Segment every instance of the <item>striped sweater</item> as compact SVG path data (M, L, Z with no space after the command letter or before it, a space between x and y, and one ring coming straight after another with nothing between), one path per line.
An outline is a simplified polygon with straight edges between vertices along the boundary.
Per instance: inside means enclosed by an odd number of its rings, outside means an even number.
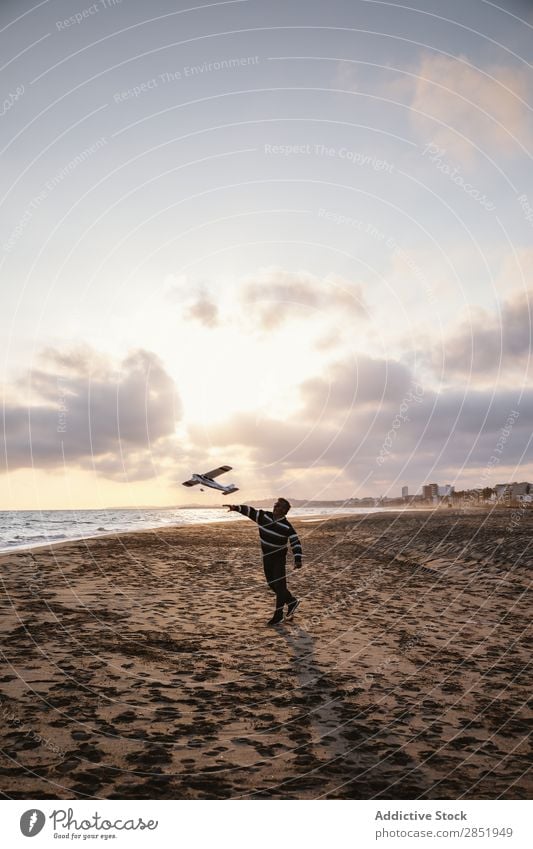
M302 548L298 535L286 517L278 520L274 520L272 512L259 509L246 505L235 505L234 509L258 524L259 532L263 557L272 554L281 554L286 552L288 543L290 543L296 564L301 565L302 559Z

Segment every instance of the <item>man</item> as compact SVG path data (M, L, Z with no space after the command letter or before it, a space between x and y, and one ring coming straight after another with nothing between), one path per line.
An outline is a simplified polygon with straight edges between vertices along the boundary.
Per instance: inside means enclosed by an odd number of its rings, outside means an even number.
M287 604L288 610L285 618L290 619L294 614L299 604L299 600L294 597L287 588L286 570L287 545L289 541L295 560L295 568L302 568L302 548L297 534L286 517L291 505L285 498L279 498L274 505L272 511L266 511L245 505L228 505L229 510L238 512L247 517L258 524L265 576L270 589L276 594L276 609L272 618L267 624L272 627L282 622L284 618L284 605Z

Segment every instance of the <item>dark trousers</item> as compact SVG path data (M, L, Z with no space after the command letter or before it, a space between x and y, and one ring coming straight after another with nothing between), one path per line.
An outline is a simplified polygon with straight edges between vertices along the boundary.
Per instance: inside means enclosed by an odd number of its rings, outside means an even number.
M296 600L290 592L287 587L286 570L286 553L263 555L263 563L266 580L270 588L276 595L276 610L282 612L284 605Z

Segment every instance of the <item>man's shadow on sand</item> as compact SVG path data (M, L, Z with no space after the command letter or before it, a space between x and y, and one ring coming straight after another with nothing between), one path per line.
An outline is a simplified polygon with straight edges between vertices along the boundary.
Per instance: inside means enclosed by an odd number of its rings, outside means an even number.
M303 627L294 622L282 625L277 632L278 636L285 641L290 652L289 660L300 687L308 687L324 676L317 664L315 653L315 640Z
M294 622L281 627L277 632L279 638L285 641L290 652L289 659L294 684L293 689L301 696L305 696L304 714L312 740L312 745L316 756L322 760L337 756L341 743L342 725L339 715L338 689L334 681L319 666L315 652L315 640L303 627Z

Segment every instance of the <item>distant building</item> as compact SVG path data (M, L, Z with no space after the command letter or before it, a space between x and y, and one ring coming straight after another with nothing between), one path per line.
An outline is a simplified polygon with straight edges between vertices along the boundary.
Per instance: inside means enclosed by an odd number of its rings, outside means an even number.
M403 486L402 489L402 499L407 499L408 497L408 486Z
M425 500L429 500L433 501L433 499L438 497L438 490L439 488L437 483L431 483L433 484L423 485L423 497Z
M528 502L533 500L533 484L526 482L511 482L513 483L498 484L494 487L496 500L508 503L513 502Z
M439 497L450 497L454 493L455 487L448 484L442 486L438 486L438 493L437 493Z
M517 483L512 485L511 492L511 500L526 500L530 493L533 493L533 485L527 482L523 482L521 483Z

